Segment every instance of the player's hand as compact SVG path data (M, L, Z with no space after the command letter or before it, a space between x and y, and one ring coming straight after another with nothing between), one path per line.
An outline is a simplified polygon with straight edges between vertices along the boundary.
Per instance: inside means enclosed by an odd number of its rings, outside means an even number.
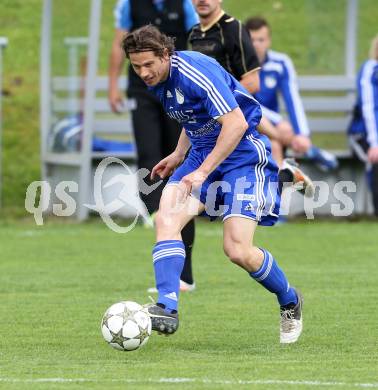
M295 135L291 143L291 146L294 152L301 153L306 153L311 146L311 141L309 137L301 135Z
M376 147L370 147L368 150L368 155L367 153L368 159L368 161L373 164L378 163L378 146L374 146Z
M184 203L191 192L193 188L199 188L204 183L207 178L207 174L199 170L196 170L191 173L187 175L182 178L179 184L180 194L179 198L179 202Z
M152 170L150 176L152 181L154 179L157 174L161 179L163 179L171 175L174 169L181 164L185 157L181 155L176 152L173 152L168 156L155 165Z
M109 90L108 96L110 107L111 105L111 110L115 113L120 113L123 111L124 105L124 101L122 96L117 88L112 88L110 89Z

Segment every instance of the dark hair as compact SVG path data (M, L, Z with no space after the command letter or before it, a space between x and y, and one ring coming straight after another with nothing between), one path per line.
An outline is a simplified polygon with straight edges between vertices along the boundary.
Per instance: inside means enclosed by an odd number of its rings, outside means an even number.
M251 30L253 31L258 30L263 27L267 27L269 30L270 32L270 26L267 21L267 20L261 17L251 17L245 21L245 27L249 30L247 31Z
M168 49L168 54L172 55L175 49L174 42L174 38L168 36L162 33L155 27L151 25L146 25L126 35L122 42L122 47L124 51L127 58L129 58L129 53L135 53L149 51L153 51L155 55L159 57L163 57L165 49Z

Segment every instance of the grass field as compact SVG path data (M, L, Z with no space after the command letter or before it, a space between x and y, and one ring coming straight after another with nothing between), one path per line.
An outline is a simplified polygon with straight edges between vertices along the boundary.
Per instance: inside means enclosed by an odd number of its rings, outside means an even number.
M153 335L144 349L130 353L114 351L102 339L99 327L101 317L106 308L116 301L128 299L144 303L147 299L146 288L154 283L150 255L154 232L138 227L126 235L115 234L96 221L80 225L51 223L37 228L31 221L21 223L2 223L0 231L1 262L0 267L0 389L113 389L136 388L145 389L168 388L190 389L205 388L292 389L317 388L327 389L378 388L378 374L377 253L375 244L378 228L376 223L328 222L294 222L270 229L262 228L257 233L256 244L271 249L294 285L302 289L305 299L303 336L296 345L281 346L278 342L278 310L274 297L259 286L244 272L227 262L221 250L222 226L216 223L198 222L194 259L197 291L181 296L181 325L177 334L168 338Z
M27 186L39 177L39 47L42 0L0 0L0 35L9 37L9 46L4 53L3 148L1 155L4 164L3 207L0 212L0 389L155 389L246 388L251 389L316 388L329 389L378 388L378 317L376 306L378 299L378 259L377 250L378 224L371 222L292 222L276 228L259 230L255 243L271 250L288 275L291 283L303 291L305 299L303 336L296 345L280 346L278 342L278 309L274 297L250 279L248 275L228 262L222 252L222 225L198 222L194 259L197 291L182 296L180 307L181 325L177 334L169 338L153 335L144 349L126 354L113 350L103 341L99 327L102 314L113 302L128 299L143 303L148 301L146 288L154 284L150 251L154 241L153 232L139 227L125 235L114 234L97 219L81 225L53 220L39 228L29 219L14 219L25 215L24 200ZM225 9L242 20L253 13L267 17L274 27L274 48L288 53L293 57L300 74L337 74L343 72L344 0L224 0ZM66 49L61 44L65 36L86 35L87 27L84 12L90 0L55 0L54 15L53 70L55 75L65 74L67 67ZM369 41L376 32L378 13L377 0L359 0L358 63L366 57ZM105 75L113 29L112 10L116 0L104 0L100 47L99 73Z

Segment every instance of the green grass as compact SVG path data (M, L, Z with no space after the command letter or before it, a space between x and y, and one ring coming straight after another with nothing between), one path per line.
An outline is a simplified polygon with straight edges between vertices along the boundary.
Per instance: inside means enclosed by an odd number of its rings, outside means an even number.
M320 387L326 389L358 388L353 384L368 383L378 386L377 273L377 259L375 241L378 234L378 227L376 223L326 222L294 222L272 229L262 228L257 233L256 244L271 249L293 284L301 288L305 297L303 336L296 345L281 346L278 342L278 310L275 297L256 284L248 275L227 261L221 250L222 227L219 223L198 223L194 260L197 291L183 295L180 304L181 325L177 334L168 338L153 335L143 350L126 353L114 351L102 340L99 325L102 314L112 303L125 299L146 302L146 288L154 283L150 254L153 243L153 232L139 227L125 235L115 234L98 222L79 225L50 223L40 228L27 221L22 223L2 223L0 229L0 245L2 249L2 261L0 265L0 389L107 389L134 388L146 389L167 388L231 388L240 387L252 389L313 388L308 385L260 384L237 385L238 380L318 381L331 383ZM161 378L190 378L196 382L174 384L158 383ZM87 382L34 382L43 378L83 379ZM342 381L345 385L333 384Z
M1 215L23 216L25 212L23 206L26 189L29 183L40 178L39 144L39 53L42 0L0 0L0 36L8 36L9 45L4 54L4 82L3 119L4 138L2 155L4 180L3 189L3 210ZM274 48L288 53L293 59L300 74L338 74L343 72L344 44L343 40L346 0L268 0L264 1L238 0L224 0L224 7L230 13L243 20L252 15L261 15L267 17L273 27ZM58 75L67 74L67 51L62 43L65 36L87 35L87 11L89 7L89 0L54 0L53 59L53 74ZM371 38L376 34L376 20L378 20L378 8L375 0L359 0L358 64L366 57ZM114 24L112 12L116 0L103 0L103 9L100 48L99 74L106 74L108 59Z

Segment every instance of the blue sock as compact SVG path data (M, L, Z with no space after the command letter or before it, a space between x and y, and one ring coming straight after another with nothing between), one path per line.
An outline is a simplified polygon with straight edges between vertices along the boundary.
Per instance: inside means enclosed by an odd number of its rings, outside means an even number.
M180 285L180 276L183 268L185 257L185 250L183 242L179 240L164 240L156 243L152 253L155 273L156 288L158 289L158 298L157 302L164 305L167 311L177 310Z
M290 286L286 277L283 271L279 267L276 261L273 257L267 250L261 249L264 254L264 259L262 265L258 271L250 273L250 276L262 285L269 291L276 294L280 306L284 306L292 303L296 304L298 301L296 293L294 289Z

